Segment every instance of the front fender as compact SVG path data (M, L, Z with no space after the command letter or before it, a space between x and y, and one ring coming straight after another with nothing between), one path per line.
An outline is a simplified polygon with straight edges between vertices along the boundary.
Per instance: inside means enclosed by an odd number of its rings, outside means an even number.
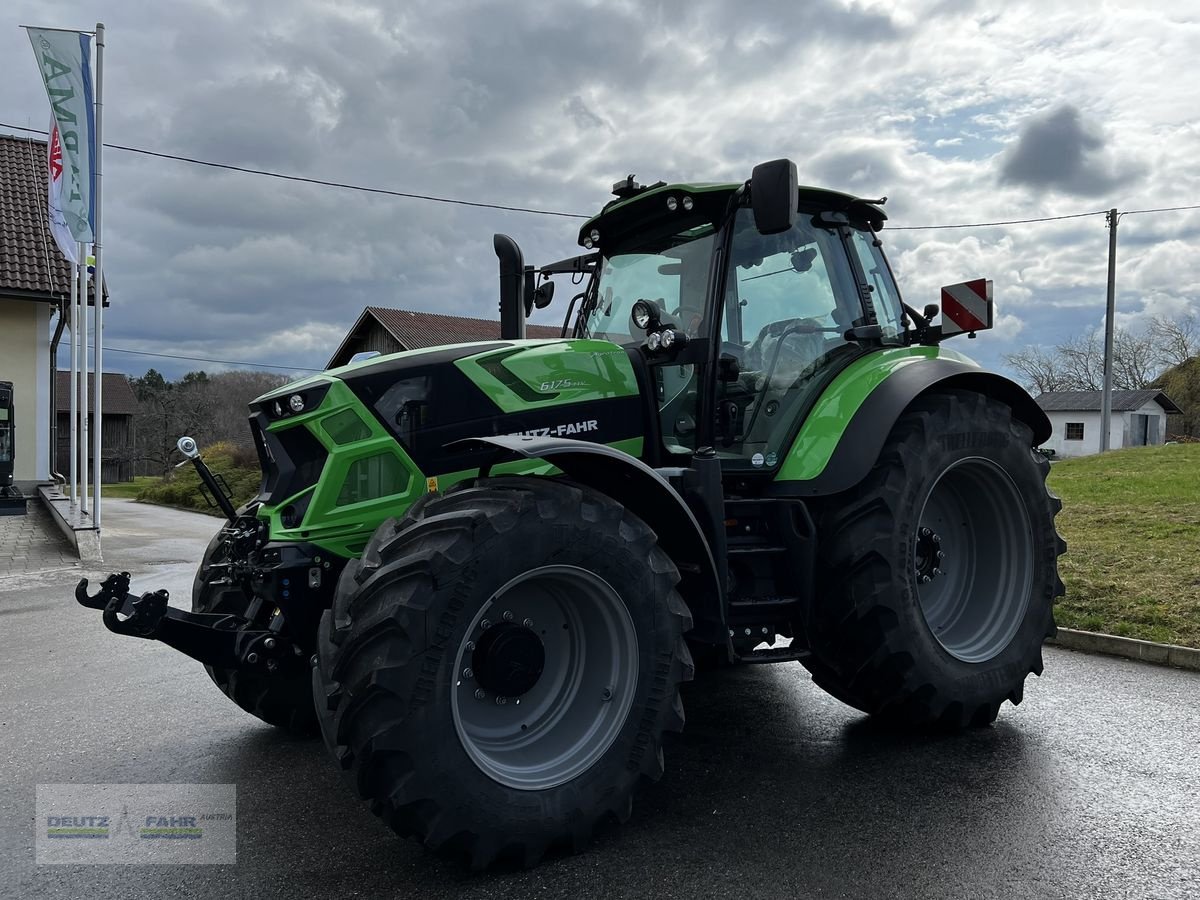
M873 467L894 424L915 399L925 393L940 389L969 390L991 396L1011 406L1014 416L1032 429L1035 446L1048 439L1052 429L1048 418L1029 394L1014 381L981 368L978 364L953 350L923 346L889 349L860 359L835 379L818 400L797 435L772 485L772 493L787 496L820 496L838 493L857 485Z
M524 436L488 436L457 441L447 447L491 446L498 451L495 463L511 457L545 460L575 482L590 487L612 498L637 515L655 532L659 544L675 563L681 574L681 590L695 617L711 627L706 639L724 640L723 598L718 568L704 531L682 496L663 476L639 459L610 446L565 438ZM480 476L485 478L490 470L490 465L480 468Z

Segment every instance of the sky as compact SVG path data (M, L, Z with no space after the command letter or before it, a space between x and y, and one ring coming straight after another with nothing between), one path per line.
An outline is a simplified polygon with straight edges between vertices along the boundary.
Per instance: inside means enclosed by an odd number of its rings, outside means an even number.
M8 0L0 13L0 123L44 129L49 108L22 24L90 29L98 18L106 22L105 139L111 143L308 177L487 202L581 213L597 212L617 179L634 172L641 181L743 181L756 163L786 155L797 162L801 181L874 198L886 195L890 226L968 223L1200 204L1200 108L1193 71L1200 54L1200 5L1190 2L844 2L840 0L746 3L557 0L553 3L270 0L64 0L55 4ZM292 183L109 150L105 156L105 267L112 303L105 320L107 347L320 369L366 304L491 318L496 315L498 273L490 236L503 231L520 241L528 263L575 255L578 220L476 209ZM939 285L982 276L994 279L997 328L953 346L1002 371L1004 354L1032 344L1050 345L1103 323L1108 235L1103 215L1042 223L973 229L882 232L906 301L918 308L937 299ZM1200 210L1124 216L1119 227L1117 322L1126 327L1200 308ZM171 377L211 365L111 352L105 369L138 375L151 365ZM555 303L530 321L561 322L570 292L562 285Z

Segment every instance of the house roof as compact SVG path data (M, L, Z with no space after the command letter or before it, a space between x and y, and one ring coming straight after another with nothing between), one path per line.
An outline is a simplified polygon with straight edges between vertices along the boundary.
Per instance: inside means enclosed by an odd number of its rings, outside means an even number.
M1054 391L1041 393L1035 400L1043 411L1100 411L1102 404L1102 391ZM1155 389L1112 391L1112 411L1135 411L1150 402L1156 402L1168 413L1177 414L1183 412L1163 391Z
M127 376L121 373L104 372L103 377L102 415L134 415L138 410L137 400ZM70 413L69 383L70 372L58 370L56 374L56 408L58 412ZM88 373L88 397L87 402L90 410L94 397L94 373Z
M70 296L71 265L56 245L48 225L46 141L0 134L0 295L34 300L53 301ZM94 291L89 287L89 297L94 300Z
M331 358L331 362L339 358L349 341L360 334L362 327L368 318L373 318L405 349L411 350L443 345L500 339L500 321L383 307L367 306ZM561 334L561 327L528 324L527 333L528 338L558 338Z

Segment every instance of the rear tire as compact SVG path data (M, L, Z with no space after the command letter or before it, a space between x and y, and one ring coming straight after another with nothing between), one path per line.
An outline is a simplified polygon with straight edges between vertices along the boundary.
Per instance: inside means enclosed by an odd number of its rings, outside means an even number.
M318 724L312 698L310 678L303 669L291 674L270 674L215 668L205 664L206 672L221 691L243 710L270 724L299 736L310 737L318 734ZM225 577L220 569L212 569L213 563L222 562L224 550L223 531L217 533L207 547L193 584L192 611L200 613L219 613L244 616L251 601L240 586Z
M636 784L663 774L662 735L684 726L678 686L693 675L684 635L692 620L675 587L679 574L644 523L611 499L585 488L547 479L505 478L481 481L417 502L402 521L381 524L359 560L348 565L319 630L319 664L312 677L327 745L364 801L394 830L436 849L465 856L479 869L502 857L532 866L552 847L582 850L600 819L627 820Z
M809 631L814 656L804 663L819 686L849 705L896 724L957 729L993 722L1003 702L1021 703L1026 675L1042 673L1041 644L1056 633L1052 603L1064 590L1057 573L1057 557L1066 549L1053 524L1062 503L1044 486L1050 463L1032 449L1032 432L1001 402L972 392L950 391L919 398L897 421L872 472L856 489L829 502L820 524L822 568Z

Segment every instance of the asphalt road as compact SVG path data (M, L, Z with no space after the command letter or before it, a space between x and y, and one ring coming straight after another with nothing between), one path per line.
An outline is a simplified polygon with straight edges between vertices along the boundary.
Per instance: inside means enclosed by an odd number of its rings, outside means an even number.
M655 896L660 897L1197 897L1200 889L1200 675L1048 649L1045 677L1030 680L1021 707L1005 706L995 727L957 737L913 737L884 733L813 686L798 664L742 669L695 683L685 696L689 727L668 750L666 777L640 794L631 823L603 834L586 854L547 861L533 870L471 874L393 835L351 796L318 743L290 739L238 710L218 692L198 665L157 644L108 634L95 613L76 606L70 594L77 573L0 574L0 897L441 897ZM34 866L34 785L58 782L233 782L238 788L238 860L236 866ZM166 587L186 603L193 568L217 520L113 500L107 508L106 566L131 570L136 587Z

